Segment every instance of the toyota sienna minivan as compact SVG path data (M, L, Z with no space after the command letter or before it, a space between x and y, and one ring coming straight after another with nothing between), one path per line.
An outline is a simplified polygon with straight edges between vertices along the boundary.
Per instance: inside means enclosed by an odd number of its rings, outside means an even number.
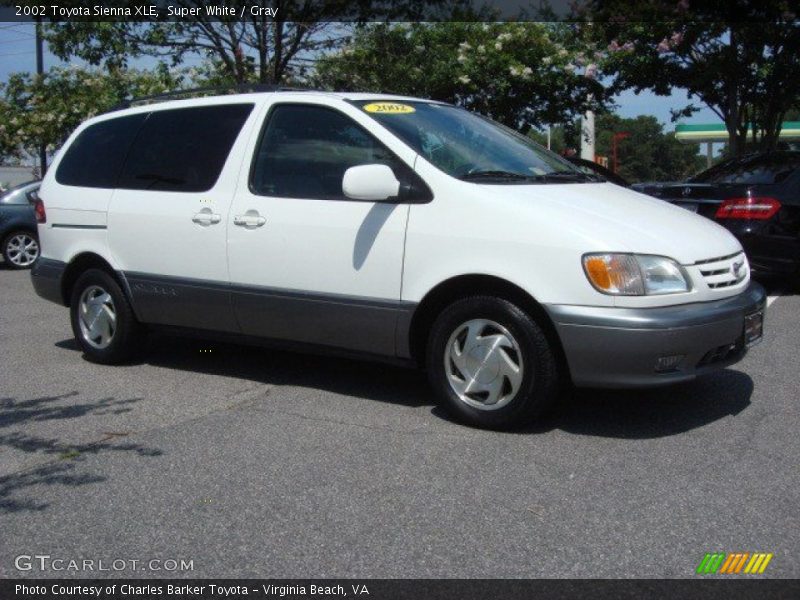
M741 244L724 228L685 210L588 175L514 131L468 111L436 101L373 94L279 91L167 101L129 108L89 119L72 134L45 177L36 207L42 254L31 276L38 295L68 307L75 338L88 359L113 365L129 359L151 327L267 342L283 348L330 350L424 367L442 404L467 423L498 428L528 423L553 406L561 386L632 387L678 383L738 361L761 336L766 294L751 278Z

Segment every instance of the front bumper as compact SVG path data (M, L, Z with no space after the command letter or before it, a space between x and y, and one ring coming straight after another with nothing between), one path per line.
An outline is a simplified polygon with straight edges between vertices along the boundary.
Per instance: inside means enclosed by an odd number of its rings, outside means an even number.
M741 360L747 351L743 339L745 315L765 309L766 293L761 285L753 282L739 295L716 301L657 308L618 308L565 305L545 305L559 335L574 384L580 386L605 387L648 387L690 380L702 373L727 366ZM661 357L682 356L668 371L657 371L657 362Z
M62 281L63 275L66 269L66 263L51 259L40 257L36 262L31 270L31 279L35 291L40 297L65 306L65 300L62 293Z

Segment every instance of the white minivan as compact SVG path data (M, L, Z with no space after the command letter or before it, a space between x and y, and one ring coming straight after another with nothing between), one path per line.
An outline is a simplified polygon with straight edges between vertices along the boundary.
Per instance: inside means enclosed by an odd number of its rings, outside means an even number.
M70 308L72 329L87 358L113 364L129 359L148 329L156 327L273 344L285 348L325 349L424 367L441 401L461 419L480 426L506 427L529 422L554 405L560 386L632 387L680 382L738 361L761 336L766 293L751 277L740 243L726 229L683 209L587 175L520 134L480 116L438 101L371 94L276 91L167 101L113 112L88 120L73 133L47 173L36 209L43 255L31 275L37 294Z

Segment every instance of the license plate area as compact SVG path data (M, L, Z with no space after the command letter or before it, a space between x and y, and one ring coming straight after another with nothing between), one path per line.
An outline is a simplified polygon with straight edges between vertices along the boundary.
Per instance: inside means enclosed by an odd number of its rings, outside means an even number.
M744 317L744 338L745 346L749 347L760 342L763 336L763 311L758 311L753 313L749 314Z

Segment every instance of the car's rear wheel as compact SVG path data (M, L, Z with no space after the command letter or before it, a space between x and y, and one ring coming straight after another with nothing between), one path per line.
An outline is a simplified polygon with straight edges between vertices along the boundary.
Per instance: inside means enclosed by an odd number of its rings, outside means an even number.
M105 364L116 364L124 362L133 357L140 347L143 334L142 327L136 319L128 301L118 283L111 275L100 269L89 269L78 278L72 289L70 307L72 329L78 343L87 357L93 361Z
M21 230L12 232L4 238L2 248L3 256L8 266L13 269L26 269L31 268L40 255L40 247L36 236L30 232Z
M457 301L443 310L432 326L426 354L429 379L447 409L460 419L474 425L492 428L507 428L528 424L551 409L558 395L558 373L556 359L547 337L537 322L521 308L504 299L487 296L476 296Z

